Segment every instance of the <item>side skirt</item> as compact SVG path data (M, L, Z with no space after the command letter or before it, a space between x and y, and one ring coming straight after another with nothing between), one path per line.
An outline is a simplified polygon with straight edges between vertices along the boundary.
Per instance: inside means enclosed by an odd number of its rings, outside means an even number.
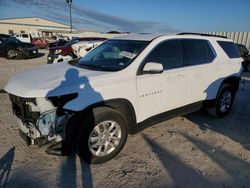
M169 111L153 116L145 120L144 121L137 124L137 128L133 134L135 134L143 130L144 129L167 120L174 118L178 116L181 116L189 114L199 110L203 107L204 103L204 101L201 101L188 105L182 107Z

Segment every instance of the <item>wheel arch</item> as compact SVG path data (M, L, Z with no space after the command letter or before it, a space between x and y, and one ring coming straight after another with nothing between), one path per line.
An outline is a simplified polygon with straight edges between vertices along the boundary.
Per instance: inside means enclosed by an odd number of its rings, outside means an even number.
M216 98L217 98L221 89L224 84L228 84L232 86L235 92L236 93L239 88L240 81L240 77L233 75L234 76L230 76L223 79L219 79L219 83L220 82L217 87L217 88L214 92L213 97L209 99L204 102L204 106L207 108L209 108L215 105Z
M225 78L221 84L220 88L221 88L223 84L228 84L232 86L235 91L237 91L239 88L239 86L241 78L236 76L232 76Z
M119 98L117 99L112 99L99 102L97 102L86 107L80 111L78 113L86 114L92 110L96 108L103 107L108 107L113 109L121 113L125 118L128 124L129 135L130 134L134 134L136 131L136 115L135 110L132 104L129 100L123 98Z

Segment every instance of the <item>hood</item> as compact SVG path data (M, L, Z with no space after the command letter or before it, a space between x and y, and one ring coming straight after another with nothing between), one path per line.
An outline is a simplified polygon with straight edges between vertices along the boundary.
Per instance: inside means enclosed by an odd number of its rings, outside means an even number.
M111 72L95 71L85 69L76 67L67 63L66 61L62 63L42 66L34 69L29 70L14 76L9 80L4 90L11 94L25 98L47 97L58 96L75 93L87 83L89 83L97 78L106 74L111 74Z

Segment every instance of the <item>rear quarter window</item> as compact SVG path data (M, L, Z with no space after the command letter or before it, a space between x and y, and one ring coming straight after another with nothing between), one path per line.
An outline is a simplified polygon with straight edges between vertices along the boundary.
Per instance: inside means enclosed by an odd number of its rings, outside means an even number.
M239 51L235 44L233 42L223 41L217 41L220 46L228 56L230 58L240 58L241 56Z

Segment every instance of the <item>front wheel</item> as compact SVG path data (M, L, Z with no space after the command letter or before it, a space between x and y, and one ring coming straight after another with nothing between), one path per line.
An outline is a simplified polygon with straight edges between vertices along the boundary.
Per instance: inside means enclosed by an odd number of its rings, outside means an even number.
M89 163L97 164L106 162L106 161L110 160L116 156L122 149L125 144L128 134L128 128L127 123L123 115L119 112L110 108L104 107L100 107L102 108L93 109L92 112L87 113L85 118L83 115L82 119L87 118L82 122L80 131L77 140L76 144L77 144L76 148L79 155L82 159Z
M9 50L6 55L7 59L14 59L18 57L18 51L14 50Z
M219 118L225 117L231 110L235 95L235 91L234 90L231 86L227 84L223 84L219 91L219 92L216 99L215 104L212 108L208 108L208 112L213 116Z

